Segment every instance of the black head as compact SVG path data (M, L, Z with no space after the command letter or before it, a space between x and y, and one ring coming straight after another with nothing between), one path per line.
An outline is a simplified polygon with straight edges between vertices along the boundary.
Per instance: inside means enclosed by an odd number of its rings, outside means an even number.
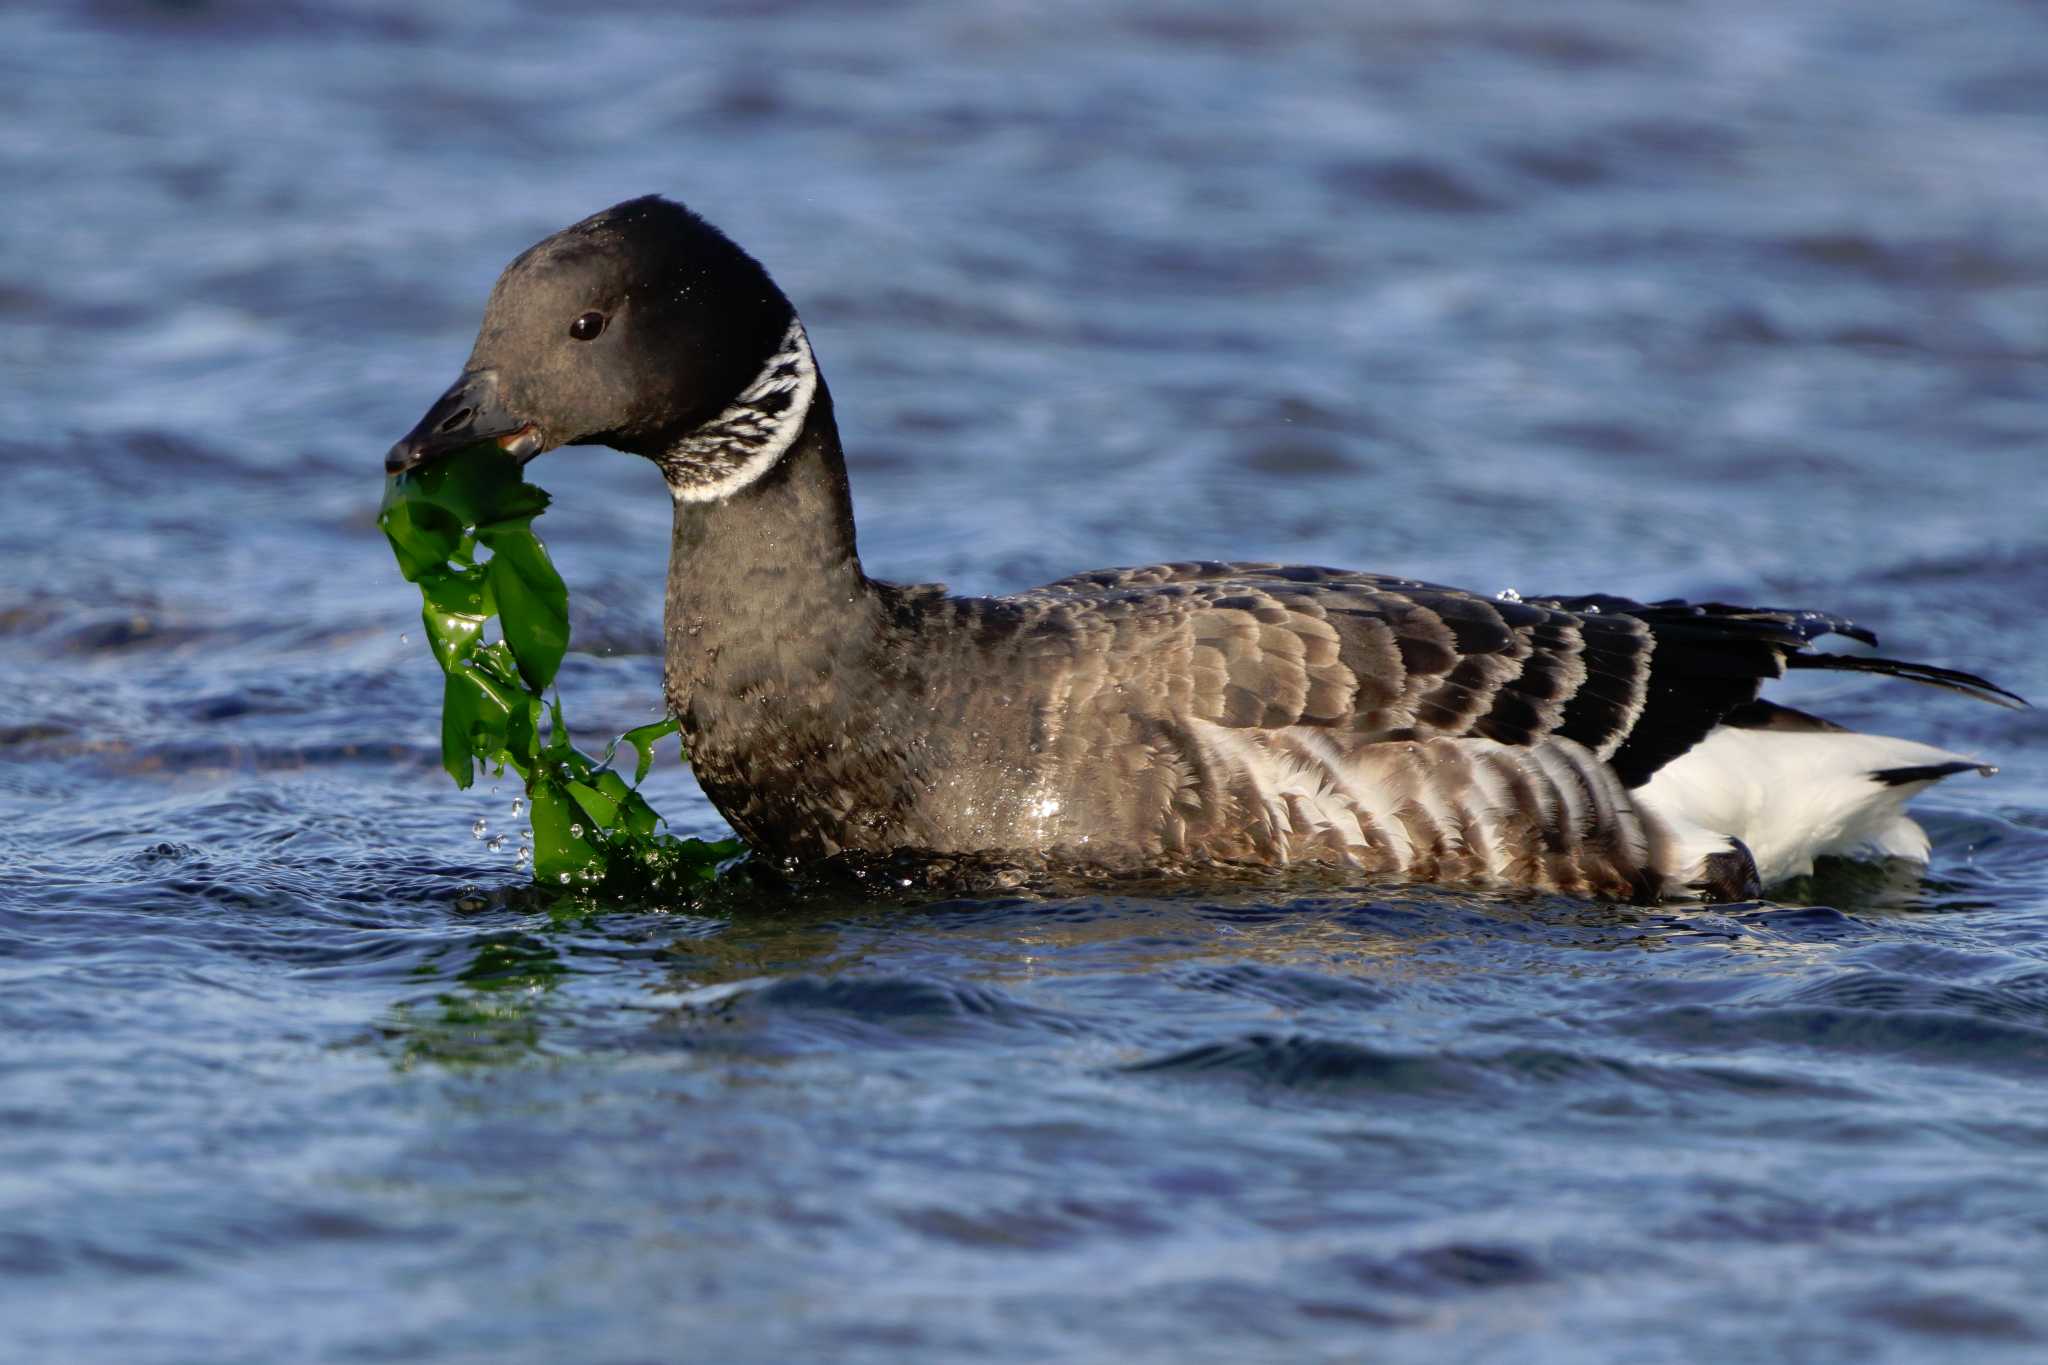
M714 416L755 379L790 327L795 313L761 266L710 224L676 203L650 196L618 204L537 243L508 265L492 291L477 339L463 374L385 459L390 473L488 439L520 460L566 444L602 444L655 456Z

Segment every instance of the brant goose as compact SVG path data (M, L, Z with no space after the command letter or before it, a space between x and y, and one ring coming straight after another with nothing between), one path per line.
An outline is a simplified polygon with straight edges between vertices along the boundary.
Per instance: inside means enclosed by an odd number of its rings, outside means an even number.
M1833 851L1926 859L1929 844L1903 803L1938 778L1988 765L1911 741L1865 735L1757 698L1761 683L1794 668L1886 673L2017 706L2019 698L1971 674L1895 660L1814 652L1808 642L1830 633L1876 642L1848 620L1816 612L1596 597L1488 597L1400 577L1280 564L1189 562L1087 573L1008 597L970 598L872 579L863 571L831 399L796 311L760 265L716 229L678 204L651 196L619 204L543 240L512 261L494 287L466 370L386 459L392 473L488 438L519 461L566 444L605 444L657 463L675 500L666 599L665 692L706 795L753 849L784 858L913 849L1086 869L1180 871L1323 864L1372 877L1512 886L1635 899L1748 897Z

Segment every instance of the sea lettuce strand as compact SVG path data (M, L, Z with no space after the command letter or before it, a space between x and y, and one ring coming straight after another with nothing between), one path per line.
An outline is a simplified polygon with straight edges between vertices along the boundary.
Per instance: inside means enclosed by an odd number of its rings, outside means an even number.
M651 767L655 744L678 729L671 718L620 735L597 760L574 747L559 696L546 698L570 642L567 589L531 524L548 506L548 493L523 479L517 466L492 444L482 444L387 479L379 519L404 577L420 588L426 637L444 676L441 734L442 763L459 787L472 786L478 765L518 772L531 801L534 873L540 881L608 892L654 892L712 878L720 861L741 851L736 841L683 840L659 830L662 820L637 789ZM635 754L631 783L612 766L622 746ZM496 618L498 638L486 639L486 625Z

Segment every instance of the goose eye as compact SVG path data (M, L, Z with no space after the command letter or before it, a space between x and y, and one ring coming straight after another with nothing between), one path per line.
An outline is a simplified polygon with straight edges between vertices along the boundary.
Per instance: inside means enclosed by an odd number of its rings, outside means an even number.
M607 322L607 317L603 313L592 311L579 316L571 325L569 330L572 338L582 341L592 340L602 332Z

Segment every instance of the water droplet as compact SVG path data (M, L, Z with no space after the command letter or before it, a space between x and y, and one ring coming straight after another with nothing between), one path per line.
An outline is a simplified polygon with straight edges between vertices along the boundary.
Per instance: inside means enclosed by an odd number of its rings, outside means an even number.
M583 826L579 823L572 823L570 830L572 837L580 837L584 834Z
M522 843L515 851L515 865L523 870L531 857L531 849Z
M524 800L523 796L515 796L512 803L511 811L511 815L516 818L522 814L524 809Z
M1601 609L1598 604L1589 604L1584 610L1584 614L1601 614Z
M1508 602L1522 602L1522 597L1516 589L1510 587L1501 589L1496 595L1497 600Z
M506 842L506 836L501 833L490 838L486 844L487 851L494 853L501 852Z
M565 871L557 875L559 882L563 884L568 884L571 880L571 874Z
M409 634L401 631L400 638L399 636L401 645L409 644Z
M473 837L480 840L484 838L488 828L487 821L482 817L478 817L472 825L471 830Z

